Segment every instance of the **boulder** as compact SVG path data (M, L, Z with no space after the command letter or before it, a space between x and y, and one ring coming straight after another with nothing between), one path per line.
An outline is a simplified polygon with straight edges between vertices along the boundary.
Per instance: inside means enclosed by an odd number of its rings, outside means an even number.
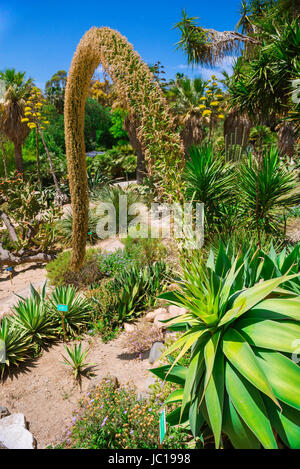
M163 313L156 316L154 320L154 325L155 325L160 328L166 328L167 326L168 325L159 321L163 321L172 319L172 317L169 313L165 312L167 313Z
M154 320L157 315L167 313L167 309L165 308L159 308L155 310L148 313L147 314L145 317L146 321L151 322Z
M0 442L8 449L36 449L36 442L32 434L26 429L21 425L14 424L10 425L3 425L0 429Z
M172 318L177 316L182 315L187 313L187 310L185 308L176 306L174 305L170 305L168 309L169 314Z
M10 413L8 409L6 408L8 407L0 406L0 419L1 419L10 415Z
M26 426L26 422L25 417L23 414L19 413L14 413L16 414L12 414L0 420L0 429L2 429L4 427L12 425L18 425L24 428L25 430Z
M161 342L155 342L152 346L149 356L149 363L153 364L155 362L159 359L163 352L164 344Z
M124 328L125 332L129 333L135 331L136 328L134 324L124 323Z

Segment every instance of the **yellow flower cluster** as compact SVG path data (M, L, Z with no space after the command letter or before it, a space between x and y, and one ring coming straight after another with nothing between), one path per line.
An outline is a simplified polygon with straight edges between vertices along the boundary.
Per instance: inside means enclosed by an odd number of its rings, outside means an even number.
M200 100L202 102L206 101L206 105L204 103L199 106L199 110L202 110L202 116L210 120L211 118L218 119L224 119L225 117L220 101L224 98L221 90L218 86L217 77L214 75L212 75L211 79L206 82L208 83L205 89L205 96L201 97Z
M24 111L24 115L25 117L21 119L21 122L26 124L32 130L38 128L42 130L45 129L45 125L49 125L50 123L42 113L43 105L47 102L43 98L42 93L37 87L33 87L30 95L26 103Z

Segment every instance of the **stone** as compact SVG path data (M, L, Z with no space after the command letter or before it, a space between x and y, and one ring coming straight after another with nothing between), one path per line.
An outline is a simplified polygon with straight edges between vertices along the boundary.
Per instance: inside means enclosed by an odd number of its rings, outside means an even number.
M10 413L8 409L6 408L8 407L0 406L0 419L1 419L10 415Z
M18 425L23 427L25 430L26 426L26 422L25 417L23 414L19 413L14 413L16 414L12 414L0 420L0 429L6 426L14 425Z
M148 313L147 314L145 317L146 321L151 322L154 320L157 315L167 313L167 309L165 308L159 308L155 310Z
M173 318L177 316L182 315L187 313L187 310L184 308L173 305L170 305L168 309L170 316Z
M0 442L8 449L36 449L36 441L31 433L21 425L17 425L13 424L14 425L9 425L0 427Z
M172 315L171 317L169 313L164 313L157 315L154 320L154 325L155 325L160 328L165 328L167 327L167 323L162 323L159 321L163 321L172 319Z
M149 363L153 364L155 362L159 359L163 352L164 344L161 342L154 342L154 344L152 346L149 356Z
M125 332L129 333L135 331L136 328L135 325L127 323L124 323L124 328Z
M4 446L0 441L0 449L9 449L5 446Z

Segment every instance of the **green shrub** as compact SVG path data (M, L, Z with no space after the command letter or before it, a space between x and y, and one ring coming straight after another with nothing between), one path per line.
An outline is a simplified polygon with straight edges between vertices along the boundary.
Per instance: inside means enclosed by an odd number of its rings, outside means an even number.
M129 253L120 249L112 253L107 253L102 254L99 260L99 268L102 274L108 277L113 277L117 274L125 270L134 262L133 259Z
M135 388L127 387L117 387L113 380L107 378L94 390L81 400L79 410L75 411L72 425L66 435L66 441L59 447L78 449L154 449L158 448L159 438L159 420L161 408L160 404L154 398L153 402L145 401L137 401ZM169 428L164 441L164 449L186 448L191 438L187 431L181 428Z
M157 261L164 259L168 256L168 249L159 238L134 238L128 237L122 241L125 246L125 253L130 257L136 261L139 265L144 266L147 264L152 264Z
M188 313L170 321L169 328L187 332L165 352L166 356L176 351L177 358L169 364L151 371L160 378L179 384L183 389L170 395L166 403L178 402L178 408L169 414L167 420L171 425L188 422L195 437L203 438L203 429L211 428L217 448L224 447L223 441L228 437L233 446L240 449L277 448L278 444L274 435L290 448L300 448L299 420L300 400L297 390L300 385L300 368L291 358L295 350L300 331L300 297L298 293L299 266L294 264L299 258L299 250L288 253L284 251L278 255L273 251L268 256L256 250L253 256L251 249L237 255L221 247L216 259L212 252L205 265L195 257L187 259L183 266L182 278L178 284L178 289L161 296L174 304L185 307ZM176 362L190 350L191 356L187 368Z
M47 274L50 284L55 286L68 285L72 285L78 288L84 288L100 280L103 276L99 268L99 263L100 253L95 249L87 249L84 264L79 272L71 272L70 267L71 251L64 252L58 255L56 259L46 265Z
M9 371L10 367L14 366L18 366L32 356L33 351L30 342L30 338L24 331L19 328L16 328L10 318L3 318L0 322L0 344L1 350L4 343L5 347L5 363L0 363L0 377L3 378L4 374ZM3 350L0 351L3 353Z

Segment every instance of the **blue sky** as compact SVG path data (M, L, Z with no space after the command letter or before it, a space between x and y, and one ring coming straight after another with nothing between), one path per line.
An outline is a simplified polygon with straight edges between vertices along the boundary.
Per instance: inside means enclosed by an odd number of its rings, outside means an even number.
M118 30L125 35L146 62L155 63L158 59L164 64L167 78L174 76L178 71L194 77L200 74L199 69L188 68L184 54L175 50L175 44L179 39L178 31L172 30L173 25L180 20L181 11L184 7L190 16L199 16L201 26L222 30L234 28L238 20L240 0L202 0L198 1L186 0L161 1L155 0L149 2L141 1L132 1L74 0L30 1L0 0L0 70L13 67L18 70L25 71L35 80L37 85L43 88L46 81L59 69L69 70L73 54L82 35L92 26L108 26ZM230 69L232 58L228 57L222 68ZM211 73L204 70L201 74L205 78Z

